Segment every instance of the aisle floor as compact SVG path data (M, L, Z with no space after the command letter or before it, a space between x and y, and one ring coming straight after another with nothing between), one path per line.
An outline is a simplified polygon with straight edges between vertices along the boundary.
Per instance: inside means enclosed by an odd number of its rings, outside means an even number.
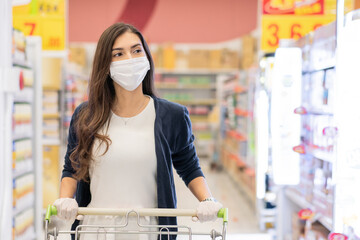
M229 208L229 221L227 234L229 239L243 239L252 240L250 239L265 240L270 239L269 235L265 233L261 233L259 229L254 207L242 193L239 187L233 182L225 171L211 171L208 166L209 164L205 161L200 163L201 164L210 189L214 197L223 204L223 206ZM175 180L178 202L178 208L196 208L198 204L198 200L193 195L176 173ZM187 225L192 227L193 232L210 232L211 229L221 232L222 221L219 218L216 222L202 223L194 222L188 218L179 218L178 223L181 225ZM209 237L197 237L193 239L209 239ZM188 239L186 238L178 238L181 239Z

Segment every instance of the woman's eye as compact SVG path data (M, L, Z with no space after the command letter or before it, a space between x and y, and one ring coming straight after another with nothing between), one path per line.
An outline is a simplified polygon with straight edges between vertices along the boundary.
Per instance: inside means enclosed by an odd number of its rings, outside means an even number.
M135 53L141 53L142 51L142 49L138 49L133 52Z
M114 57L118 57L122 56L122 53L119 52L119 53L114 54Z

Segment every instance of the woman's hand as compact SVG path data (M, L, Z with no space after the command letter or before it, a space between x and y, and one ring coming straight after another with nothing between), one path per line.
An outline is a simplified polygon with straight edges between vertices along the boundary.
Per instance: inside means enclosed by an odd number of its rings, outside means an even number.
M75 199L73 198L58 198L53 204L57 209L57 215L58 217L67 221L74 221L77 215L78 211L78 205Z
M222 207L222 204L213 199L209 200L206 199L206 200L200 202L197 209L197 219L201 222L211 221L215 221L217 219L217 215L219 211Z

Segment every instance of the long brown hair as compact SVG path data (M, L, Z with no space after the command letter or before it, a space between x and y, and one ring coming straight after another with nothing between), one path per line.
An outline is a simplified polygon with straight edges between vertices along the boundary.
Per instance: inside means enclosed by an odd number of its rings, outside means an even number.
M143 81L143 93L151 96L155 96L154 83L154 65L149 48L141 33L133 26L125 23L115 23L104 31L99 40L96 48L91 76L89 83L89 96L88 103L82 107L75 121L76 134L78 143L70 157L72 165L76 172L75 176L77 180L89 181L89 170L90 164L93 159L92 151L94 140L99 139L101 143L105 143L106 147L105 154L112 142L108 136L100 134L100 129L108 122L110 114L116 95L113 81L109 74L110 65L112 60L112 48L116 39L126 32L130 32L136 34L140 39L150 64L150 68Z

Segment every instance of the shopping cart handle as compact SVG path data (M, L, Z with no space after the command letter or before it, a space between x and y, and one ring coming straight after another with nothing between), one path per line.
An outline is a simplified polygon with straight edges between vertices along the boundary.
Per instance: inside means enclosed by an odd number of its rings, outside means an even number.
M221 208L218 213L218 218L222 218L224 223L225 221L227 224L228 220L228 208Z
M139 212L141 215L148 216L192 216L196 215L196 210L192 210L172 209L140 209ZM90 215L107 215L107 214L111 215L115 214L124 215L129 211L134 211L130 209L99 209L79 208L78 214L83 215L81 214ZM50 221L51 216L57 215L57 210L55 206L51 205L49 205L44 219ZM227 208L223 208L219 210L218 214L218 218L222 218L224 222L228 222L228 210Z
M51 221L50 220L51 216L56 216L57 214L57 209L56 207L52 205L48 205L47 212L46 210L45 220Z

